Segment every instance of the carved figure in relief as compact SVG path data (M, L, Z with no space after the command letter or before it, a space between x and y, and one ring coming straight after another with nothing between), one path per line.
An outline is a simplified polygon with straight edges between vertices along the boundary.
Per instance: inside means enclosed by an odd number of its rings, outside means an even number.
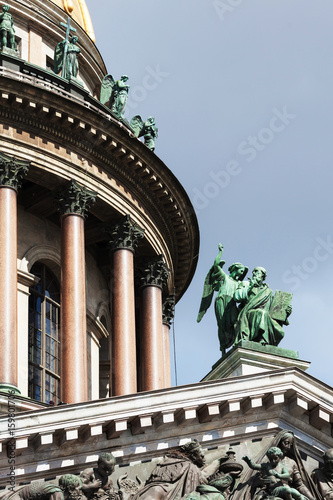
M316 469L313 471L311 476L320 494L324 500L328 500L333 499L333 448L329 448L325 453L323 457L324 462L324 466L322 468Z
M131 119L130 124L135 133L136 137L144 137L144 143L150 150L155 151L155 140L158 136L158 129L156 126L154 117L148 117L146 121L143 121L140 115L136 115Z
M110 477L114 470L115 466L115 457L110 453L102 453L98 459L97 467L93 468L88 468L79 474L82 481L82 491L85 497L89 500L93 500L105 498L110 496L117 497L117 494L113 487L113 483Z
M235 337L234 325L238 316L238 311L236 303L234 299L234 294L239 284L246 276L248 269L249 268L238 262L231 265L228 270L230 274L228 275L223 269L225 261L221 259L223 251L223 247L221 242L218 247L219 252L216 257L213 265L210 269L205 279L203 294L197 319L197 322L200 322L211 304L214 292L217 292L215 303L215 312L218 328L218 334L222 355L224 355L227 348L231 347L234 343Z
M274 447L279 447L283 455L280 462L287 470L289 474L289 478L285 480L288 486L297 490L302 495L310 500L320 500L321 498L316 489L314 484L309 475L306 471L299 451L296 442L294 434L291 431L283 430L272 440L268 448L264 449L255 460L255 463L261 464L264 460L266 454L269 448ZM266 498L270 496L260 481L260 474L256 473L249 468L243 476L234 493L233 500L249 500L253 499L258 500Z
M41 481L37 481L25 486L16 488L15 490L10 492L6 491L4 495L0 495L1 500L78 500L82 497L82 493L81 489L82 483L81 479L77 476L71 474L67 474L60 477L58 485Z
M290 474L286 467L281 462L283 457L283 453L279 447L272 447L267 451L266 455L269 461L258 464L253 462L250 457L244 455L243 459L252 470L260 471L259 480L266 489L267 493L271 496L281 498L285 500L292 500L292 498L299 500L306 500L307 498L296 490L288 485L287 481L290 477Z
M13 18L9 12L10 6L4 3L3 7L3 11L0 15L0 21L1 43L1 49L2 49L7 47L16 50L15 33Z
M203 484L207 484L207 478L216 472L219 468L220 464L220 460L216 460L209 465L205 466L205 459L203 451L198 441L194 440L180 447L178 451L168 453L164 458L162 462L158 464L152 472L144 487L138 491L135 500L178 500L196 490L197 486Z
M110 108L113 113L118 117L122 117L124 113L127 101L130 86L126 83L129 79L127 75L121 76L119 80L116 81L111 74L107 74L102 80L100 96L100 101L105 105Z

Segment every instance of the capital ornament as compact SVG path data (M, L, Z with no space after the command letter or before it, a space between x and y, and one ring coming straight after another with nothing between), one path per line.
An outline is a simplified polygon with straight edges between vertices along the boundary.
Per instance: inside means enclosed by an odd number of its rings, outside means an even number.
M135 250L138 244L139 240L144 237L144 229L140 228L138 224L132 222L129 215L126 215L124 219L119 223L115 225L109 227L105 225L104 230L110 239L109 241L109 245L112 250L119 248L129 249L133 251Z
M75 181L71 180L64 190L61 191L57 196L57 197L62 215L69 214L73 214L80 215L85 217L87 212L89 208L95 201L97 193L89 190L86 187L82 186Z
M166 282L170 274L170 270L166 265L164 261L163 255L159 255L159 256L148 259L142 262L139 268L140 276L141 286L150 285L156 285L162 287Z
M169 326L170 326L173 320L175 311L175 296L173 295L168 297L163 301L162 306L162 319L163 323Z
M0 152L0 185L10 187L16 190L21 186L22 180L25 175L27 175L30 165L30 161L26 161L17 159L18 158L8 156Z

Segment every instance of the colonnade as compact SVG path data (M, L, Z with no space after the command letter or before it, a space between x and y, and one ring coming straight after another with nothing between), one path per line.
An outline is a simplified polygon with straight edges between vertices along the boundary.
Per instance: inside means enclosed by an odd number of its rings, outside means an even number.
M67 403L87 402L88 396L85 255L84 232L84 219L89 208L97 195L72 180L58 196L61 212L61 400ZM112 332L113 396L137 393L137 350L136 345L137 331L135 310L134 255L138 242L144 235L144 231L127 216L120 223L107 229L112 256L111 271L111 302ZM0 269L1 274L0 291L0 391L13 390L19 394L17 370L17 192L21 180L28 170L30 164L0 154L0 246L1 250ZM160 389L171 385L170 364L169 329L173 311L169 301L162 305L162 288L170 272L160 256L142 262L140 270L140 377L140 391Z

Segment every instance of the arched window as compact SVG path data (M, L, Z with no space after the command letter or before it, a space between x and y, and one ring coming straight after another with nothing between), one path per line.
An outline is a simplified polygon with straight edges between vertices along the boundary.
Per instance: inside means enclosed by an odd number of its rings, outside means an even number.
M56 405L60 400L60 289L58 281L51 271L42 263L37 262L33 265L30 272L35 275L39 279L38 283L30 287L29 308L29 397L39 401L48 403L52 400Z

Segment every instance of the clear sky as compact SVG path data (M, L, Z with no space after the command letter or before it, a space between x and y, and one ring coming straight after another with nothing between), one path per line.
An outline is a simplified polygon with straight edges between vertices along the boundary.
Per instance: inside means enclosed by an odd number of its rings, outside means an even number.
M293 293L293 312L280 347L299 351L300 358L312 362L308 373L332 385L333 247L332 196L333 178L333 4L331 0L181 0L86 0L93 22L97 44L109 72L116 78L127 73L131 87L126 116L130 119L133 115L154 116L159 130L155 151L183 184L197 212L201 237L199 262L193 281L176 308L175 320L178 384L197 383L220 357L216 321L212 305L200 324L196 323L204 279L216 255L219 241L223 243L225 267L239 260L249 267L262 266L268 270L267 282L271 288Z

